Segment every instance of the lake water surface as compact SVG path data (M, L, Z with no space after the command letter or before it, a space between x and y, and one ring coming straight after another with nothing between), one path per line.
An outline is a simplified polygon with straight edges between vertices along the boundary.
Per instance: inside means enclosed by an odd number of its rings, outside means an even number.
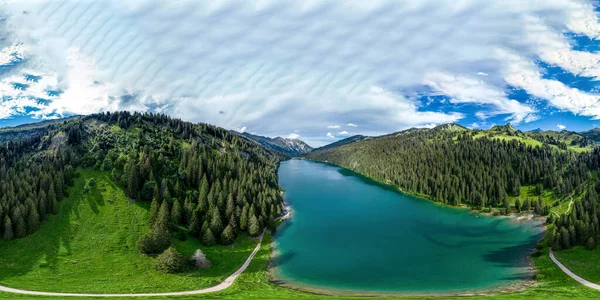
M322 163L295 159L282 162L279 171L279 183L285 190L285 198L293 211L292 218L284 223L275 235L276 253L273 272L277 278L296 286L330 290L373 293L451 293L498 288L532 277L527 262L528 255L541 236L541 224L537 222L520 222L507 218L478 216L470 211L445 207L395 191L346 169Z

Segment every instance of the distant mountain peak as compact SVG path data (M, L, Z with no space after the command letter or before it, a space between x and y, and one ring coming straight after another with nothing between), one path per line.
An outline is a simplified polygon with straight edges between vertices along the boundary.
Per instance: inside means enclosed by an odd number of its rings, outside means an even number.
M292 139L288 138L280 137L280 136L273 138L255 135L247 133L243 133L242 135L256 142L264 147L289 156L295 156L310 152L313 148L309 145L303 141L297 138Z
M529 132L535 133L539 133L544 131L540 128L536 128L537 129L530 130Z
M511 123L508 123L504 125L496 125L489 129L492 131L502 132L513 133L518 132L519 130L513 127Z

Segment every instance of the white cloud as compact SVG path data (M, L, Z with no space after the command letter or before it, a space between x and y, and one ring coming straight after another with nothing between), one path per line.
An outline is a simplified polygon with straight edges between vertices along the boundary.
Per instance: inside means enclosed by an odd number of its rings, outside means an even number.
M472 123L468 126L471 129L476 129L480 128L480 124L476 122Z
M330 129L336 129L340 128L340 125L328 125L327 128Z
M596 118L600 117L599 97L544 78L535 63L540 60L579 75L600 77L598 62L599 54L573 50L572 42L564 34L568 31L600 39L598 15L590 1L568 1L466 0L457 5L455 0L343 2L332 5L322 2L288 1L285 5L275 1L245 2L230 1L202 2L191 1L127 2L112 0L82 5L75 1L22 1L10 0L0 5L9 17L0 26L5 41L0 41L0 65L14 59L13 52L23 58L23 65L2 74L0 92L11 95L18 94L17 101L0 104L0 117L23 113L29 96L44 94L46 88L60 88L65 92L44 104L37 103L37 117L121 109L162 111L187 120L207 122L233 129L243 124L265 135L284 135L298 128L312 145L327 141L322 133L323 128L338 129L351 120L360 122L359 134L376 134L457 121L474 112L458 110L466 104L477 107L476 116L483 119L501 115L513 122L531 122L545 113L534 102L521 103L509 97L509 86L517 87L557 108ZM18 93L10 85L11 80L23 76L23 69L40 74L44 81ZM449 96L443 111L427 109L415 96ZM121 95L135 95L124 100Z
M300 135L296 133L292 133L286 136L288 137L285 138L292 139L299 139L300 137Z
M329 131L326 135L326 137L331 138L335 138L335 136L330 132Z
M503 73L505 81L511 85L525 89L531 95L548 100L551 105L562 110L569 111L573 113L596 118L600 118L600 95L591 94L568 86L561 82L556 80L544 79L538 67L533 63L515 53L503 50L499 50L496 54L505 61Z
M439 73L429 73L425 75L424 84L445 95L451 97L450 103L472 103L489 105L493 107L477 114L479 118L484 119L494 115L503 114L510 114L509 120L515 123L519 123L523 121L531 114L536 113L533 108L516 100L509 99L503 90L490 85L479 79L471 78L463 76L454 76L449 74Z
M565 128L567 127L561 124L557 124L557 127L561 130L567 129Z
M552 31L539 17L528 17L526 24L527 39L532 42L542 60L552 65L556 65L572 73L589 77L593 77L600 81L600 53L596 52L589 52L572 50L569 41L564 38L560 32Z
M347 126L352 127L358 127L358 125L352 123L348 123Z
M245 126L242 127L235 130L239 132L241 133L244 133L247 129L247 127Z
M342 131L337 133L339 134L337 135L343 135L344 136L349 135L349 132L347 131Z

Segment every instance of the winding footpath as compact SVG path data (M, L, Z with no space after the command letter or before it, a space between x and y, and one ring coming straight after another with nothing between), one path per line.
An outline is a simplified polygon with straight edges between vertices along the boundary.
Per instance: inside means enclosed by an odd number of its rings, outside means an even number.
M238 276L246 270L255 255L260 249L264 233L264 231L259 237L259 242L251 254L240 268L218 285L211 287L193 291L192 291L157 293L131 294L95 294L73 293L50 292L32 291L23 290L0 286L0 291L10 293L30 295L47 296L72 297L148 297L171 296L193 295L211 293L224 290L230 287Z
M565 273L570 277L575 280L584 285L588 287L596 290L600 290L600 285L590 282L578 276L572 272L556 259L552 250L550 248L549 253L549 255L552 261Z

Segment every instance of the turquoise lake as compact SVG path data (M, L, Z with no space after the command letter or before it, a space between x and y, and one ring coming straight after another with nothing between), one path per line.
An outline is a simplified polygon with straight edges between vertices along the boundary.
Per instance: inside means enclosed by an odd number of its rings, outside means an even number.
M279 183L285 190L285 199L293 211L292 217L283 224L275 236L274 275L283 282L302 287L336 291L375 293L456 293L501 288L532 276L527 257L543 233L541 222L519 221L509 218L479 216L467 210L445 207L401 193L388 186L380 184L346 169L322 163L295 159L282 162L279 169Z

